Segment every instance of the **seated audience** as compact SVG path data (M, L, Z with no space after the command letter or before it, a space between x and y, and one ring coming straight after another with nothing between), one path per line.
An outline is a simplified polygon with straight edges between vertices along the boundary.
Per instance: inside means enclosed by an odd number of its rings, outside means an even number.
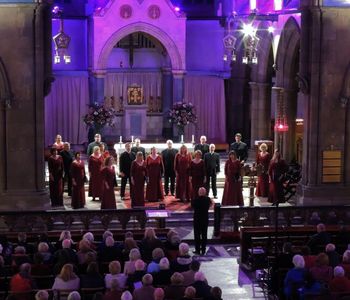
M76 251L71 248L71 241L70 239L66 239L62 241L62 249L57 250L54 255L55 266L54 266L53 270L54 274L58 274L61 270L63 266L63 265L68 264L76 265L78 261Z
M125 235L126 237L123 244L122 251L123 261L127 261L129 258L130 251L135 248L139 248L137 243L132 236L132 234L130 231L131 235L127 232Z
M154 293L155 289L152 285L153 281L153 278L151 274L145 274L142 278L142 286L138 288L135 288L134 292L133 293L133 300L154 300Z
M135 249L131 249L129 253L129 261L126 261L124 265L124 274L129 275L134 273L135 271L135 262L140 259L141 259L141 255L139 249L137 248L133 248Z
M293 264L292 261L293 257L292 248L292 243L288 242L286 242L285 244L284 242L282 249L282 253L277 256L277 262L276 262L280 269L281 268L293 268Z
M183 275L184 279L183 285L186 286L188 286L194 283L194 275L199 271L200 267L200 262L196 260L193 260L190 265L190 269L187 271L180 273Z
M97 288L104 287L105 285L103 278L99 272L98 264L95 262L91 262L88 266L86 272L86 274L82 275L81 276L80 283L80 287L83 288Z
M13 250L13 246L12 243L9 242L7 237L5 236L7 235L0 235L0 240L1 250L0 254L4 259L6 265L12 264L11 263L11 259Z
M98 258L100 262L110 262L115 260L119 260L118 261L122 259L122 255L121 250L115 242L113 236L107 236L103 243L100 246L98 250Z
M32 276L47 276L52 274L52 266L44 263L44 259L41 253L39 253L39 252L35 254L33 259L33 263L31 267L31 272Z
M147 272L150 273L155 273L160 271L159 263L161 258L163 258L165 255L163 249L159 248L155 248L152 252L152 261L148 264L147 268Z
M327 231L326 233L326 228L324 224L321 223L317 225L317 233L312 236L311 237L307 244L307 246L309 246L311 250L311 253L316 254L318 254L318 252L320 248L324 248L327 244L331 243L331 237L329 233Z
M45 242L40 242L38 245L38 253L40 253L41 254L43 258L43 262L46 264L51 264L52 262L52 255L50 251L49 245Z
M329 265L329 261L328 256L324 253L320 253L316 258L315 262L315 266L310 268L310 272L315 280L321 283L328 284L328 282L332 279L333 275L333 268Z
M322 286L320 282L316 281L311 273L312 272L307 271L305 274L305 282L303 287L301 288L300 293L300 299L302 300L308 295L315 295L321 293L322 289Z
M180 300L186 300L196 298L196 289L194 287L190 286L186 287L184 295L184 297Z
M80 286L80 280L78 276L74 273L72 264L65 264L62 268L60 274L56 276L54 283L52 287L53 290L79 290Z
M337 251L336 252L336 248L334 244L327 244L325 250L329 260L329 265L333 268L337 266L341 263L341 258Z
M154 292L154 300L162 300L166 299L163 297L165 297L164 290L161 288L156 288Z
M222 300L222 290L218 287L216 286L211 289L211 295L207 298L204 299L206 300Z
M33 244L27 242L27 234L23 232L19 232L17 237L18 243L17 241L17 246L21 246L25 248L25 252L28 254L34 254L35 250L35 248Z
M174 230L169 230L167 234L167 239L164 244L164 248L166 253L166 255L169 259L170 260L174 260L178 255L179 244L181 243L181 240L178 233Z
M123 293L121 297L121 300L133 300L132 294L128 291L126 291L124 292Z
M160 239L158 239L153 228L149 227L151 228L146 228L145 231L144 237L141 242L141 250L143 259L147 262L150 262L152 259L152 251L156 248L160 248L164 247Z
M135 287L133 286L139 284L142 280L143 276L146 274L145 269L145 263L140 259L138 259L135 263L135 272L131 274L128 275L127 280L127 286L129 289L129 290L133 291ZM152 278L152 283L153 281L153 276Z
M350 279L350 250L346 250L343 254L343 257L341 265L345 272L345 276L349 279Z
M109 283L109 291L106 292L103 298L103 300L120 300L122 295L122 289L119 285L118 279L114 278L112 278Z
M47 300L49 299L49 295L47 291L45 290L39 290L35 295L35 300Z
M20 266L25 263L31 263L31 261L29 257L26 253L26 248L22 246L18 246L14 249L14 253L12 256L12 266L13 272L17 272Z
M331 293L335 293L350 292L350 282L349 280L345 275L344 269L340 266L338 266L334 268L334 278L330 281L329 285L329 289Z
M315 255L311 255L311 251L309 247L307 246L303 246L301 249L301 253L304 259L305 263L305 269L309 269L314 266L316 257Z
M196 273L194 278L195 280L195 281L192 285L196 290L196 297L199 298L205 298L211 296L211 286L208 285L207 282L206 278L204 274L204 273L199 271L199 272Z
M109 271L110 273L105 275L105 286L107 289L111 288L111 284L112 280L117 280L119 288L122 290L123 289L126 287L126 283L127 277L124 273L121 273L121 266L119 262L117 261L111 261L109 265Z
M25 263L20 266L19 273L18 273L11 278L10 283L10 290L13 292L25 292L30 291L36 287L34 282L31 277L31 266L29 263Z
M72 239L70 231L66 230L65 230L61 232L59 240L56 242L55 247L56 250L62 249L62 244L64 240L70 240L72 249L73 248L75 248L75 245L73 240Z
M192 257L189 254L189 245L186 243L180 243L179 248L179 254L178 256L172 263L171 269L176 272L184 272L189 270L189 267L192 261Z
M78 261L79 265L83 265L86 264L86 257L87 253L92 252L96 255L96 253L92 247L91 248L91 243L87 240L84 239L79 242L79 250L77 253Z
M185 288L183 285L183 281L184 279L182 275L180 273L176 272L171 276L171 284L164 289L166 299L179 300L184 296Z
M79 292L75 291L73 291L70 293L69 294L67 298L67 300L81 300L81 296L80 296Z
M284 282L284 292L287 298L293 298L297 297L299 288L303 287L305 278L305 271L306 273L305 267L304 269L305 263L304 258L300 255L294 255L293 260L294 268L293 268L287 272Z
M160 260L159 264L159 268L160 268L159 272L154 273L152 274L153 278L154 285L158 286L161 285L161 286L170 284L170 279L173 273L173 272L170 268L170 264L168 259L165 257L164 257Z

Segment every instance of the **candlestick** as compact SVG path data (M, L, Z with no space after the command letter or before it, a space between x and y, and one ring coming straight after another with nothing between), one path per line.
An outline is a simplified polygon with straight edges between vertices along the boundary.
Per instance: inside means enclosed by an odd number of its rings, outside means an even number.
M192 136L192 144L194 144L195 143L194 136L193 134Z
M122 136L120 136L120 143L122 143Z
M134 141L134 136L131 136L131 143L135 142Z
M184 143L184 137L185 136L181 135L181 143Z

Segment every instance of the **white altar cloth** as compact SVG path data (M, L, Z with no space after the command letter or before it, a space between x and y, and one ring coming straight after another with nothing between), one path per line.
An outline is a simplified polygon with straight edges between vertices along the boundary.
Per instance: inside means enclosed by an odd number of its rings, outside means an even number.
M160 153L161 152L168 147L166 143L154 143L150 144L146 143L141 143L141 145L140 146L145 148L145 152L150 154L150 150L152 147L156 147L158 153L159 152ZM174 149L178 149L179 150L182 145L185 145L188 149L189 152L193 152L194 150L194 144L190 143L174 143L173 146ZM116 143L115 145L114 143L114 148L118 156L125 151L125 143ZM132 145L134 146L134 142Z

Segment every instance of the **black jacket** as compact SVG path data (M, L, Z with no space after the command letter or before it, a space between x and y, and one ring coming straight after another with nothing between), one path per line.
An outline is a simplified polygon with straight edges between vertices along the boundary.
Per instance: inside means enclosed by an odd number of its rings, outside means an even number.
M219 154L214 152L212 153L209 152L204 155L204 159L206 171L208 175L214 175L219 172L220 172L220 158Z
M175 176L174 165L174 163L175 157L179 150L171 148L173 149L167 149L163 150L161 154L163 159L164 169L165 172L164 173L165 176Z
M197 144L194 149L194 151L200 150L202 152L202 156L203 158L205 154L209 152L209 145L205 143L206 144Z
M236 154L238 159L241 161L246 161L248 157L248 149L247 144L246 144L242 142L239 143L235 142L230 145L230 151L234 150Z
M135 160L135 154L132 152L128 153L127 150L120 155L119 162L119 171L124 173L126 176L130 176L130 172L131 166L132 161Z

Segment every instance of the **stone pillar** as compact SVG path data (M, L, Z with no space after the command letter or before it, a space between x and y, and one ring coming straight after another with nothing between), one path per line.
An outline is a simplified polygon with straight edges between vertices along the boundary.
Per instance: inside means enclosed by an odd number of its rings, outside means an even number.
M106 71L104 70L99 70L97 71L91 71L89 75L89 85L90 103L95 103L95 102L99 103L103 103L104 98L105 94L104 90L105 86L104 87L105 81Z
M174 103L178 102L182 102L184 98L184 81L185 71L181 70L174 70L172 71L173 77L173 101Z
M163 107L162 105L163 113L163 137L166 139L172 138L173 134L173 130L172 123L169 122L168 117L168 113L171 108L172 108L173 98L173 80L172 76L171 69L165 68L163 68L162 73L162 93Z
M6 42L0 43L0 53L7 75L13 96L13 100L6 110L0 109L0 142L2 146L0 150L0 210L41 210L50 208L49 197L45 186L44 139L44 90L49 91L49 83L46 72L51 68L44 68L45 62L53 60L47 57L51 53L45 51L48 41L51 37L50 31L43 31L51 22L47 16L50 7L43 3L21 3L23 4L0 5L0 24L1 32L6 35Z
M250 82L251 92L251 149L254 149L254 144L255 140L268 139L270 135L270 121L271 103L269 89L270 85L266 83L262 83Z

